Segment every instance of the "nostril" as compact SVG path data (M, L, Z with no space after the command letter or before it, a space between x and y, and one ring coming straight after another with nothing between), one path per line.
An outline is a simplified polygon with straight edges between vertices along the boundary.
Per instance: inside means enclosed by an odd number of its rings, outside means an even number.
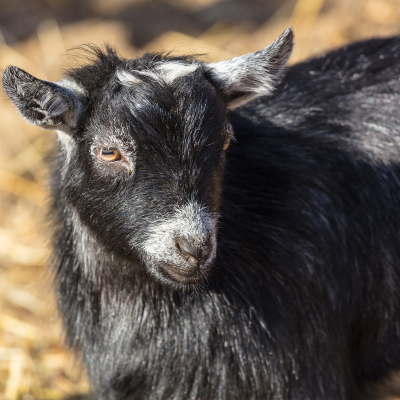
M176 241L177 245L177 246L181 253L184 257L190 264L197 265L197 264L199 260L199 251L197 247L191 245L186 239L180 238Z
M199 263L203 263L212 250L211 242L209 239L205 245L198 246L194 246L185 239L180 237L176 242L178 248L184 257L190 264L195 265Z

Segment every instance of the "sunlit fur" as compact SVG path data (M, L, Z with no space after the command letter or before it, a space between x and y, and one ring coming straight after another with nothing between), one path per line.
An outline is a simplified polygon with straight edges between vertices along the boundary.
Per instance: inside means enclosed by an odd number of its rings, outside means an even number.
M376 39L344 47L315 60L290 67L282 78L281 74L292 45L292 31L287 31L269 49L218 65L206 65L190 57L173 57L153 53L134 60L122 60L112 51L90 50L88 64L66 73L65 79L75 83L64 87L39 80L12 66L3 75L3 87L21 114L29 121L47 128L66 125L72 131L55 153L51 167L52 219L54 227L54 268L59 304L67 339L86 364L96 400L181 399L222 400L331 400L379 398L375 390L400 367L400 78L400 38ZM199 246L211 237L212 253L190 283L176 280L164 269L186 267L173 239L181 234ZM115 146L121 153L121 163L103 163L96 155L96 148ZM187 65L169 79L156 78L161 64ZM63 108L38 109L52 103L39 101L50 94L63 101ZM230 122L236 138L226 152L222 150L227 137L232 136ZM229 113L228 109L255 96L259 98ZM81 109L75 127L67 116ZM374 395L368 398L367 389L373 387ZM272 85L281 80L271 97Z

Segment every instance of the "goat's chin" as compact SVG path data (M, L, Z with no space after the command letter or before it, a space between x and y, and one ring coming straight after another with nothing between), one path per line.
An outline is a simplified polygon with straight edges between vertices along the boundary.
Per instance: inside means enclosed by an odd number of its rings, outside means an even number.
M206 283L212 269L213 261L208 262L205 266L189 269L163 262L152 260L151 265L151 273L156 276L157 279L166 285L176 289L190 287L194 287Z

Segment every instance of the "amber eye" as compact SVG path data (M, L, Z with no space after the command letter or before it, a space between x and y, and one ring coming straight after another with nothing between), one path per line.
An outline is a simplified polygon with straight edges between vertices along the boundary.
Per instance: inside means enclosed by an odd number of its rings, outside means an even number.
M100 148L102 149L98 149L98 156L104 161L108 162L112 162L120 160L121 156L120 152L118 150L110 148Z
M226 149L230 146L231 140L230 136L229 138L228 136L225 140L223 147L224 152L226 150L228 150Z

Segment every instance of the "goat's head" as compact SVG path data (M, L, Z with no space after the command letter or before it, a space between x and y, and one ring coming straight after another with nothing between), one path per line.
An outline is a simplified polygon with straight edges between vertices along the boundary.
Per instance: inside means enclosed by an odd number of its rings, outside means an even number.
M270 94L290 54L293 43L292 31L288 28L278 40L263 50L223 62L206 64L189 57L174 57L150 54L134 60L121 60L111 50L106 54L94 49L97 57L91 64L69 71L64 79L54 83L40 80L15 67L8 67L3 74L3 88L27 122L58 131L61 145L61 161L60 186L64 203L104 249L125 259L139 261L153 276L170 285L187 285L199 283L208 275L215 260L217 247L216 233L226 150L233 135L232 129L227 119L227 111L260 96Z

